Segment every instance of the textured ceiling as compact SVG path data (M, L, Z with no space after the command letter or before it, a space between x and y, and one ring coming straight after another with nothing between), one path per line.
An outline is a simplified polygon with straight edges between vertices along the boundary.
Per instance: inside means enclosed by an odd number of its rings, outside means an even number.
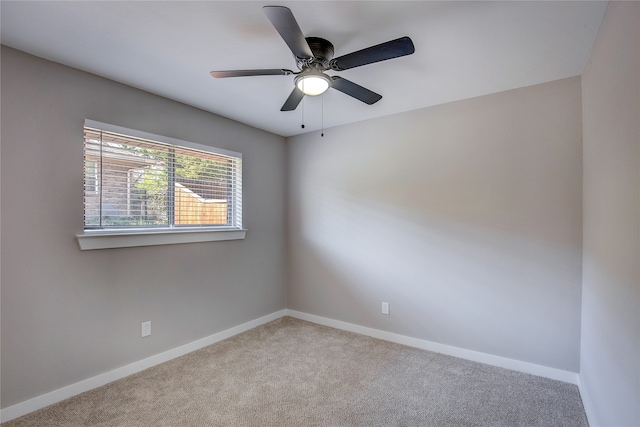
M99 75L281 135L288 136L401 112L578 75L583 71L607 2L553 1L470 1L374 1L305 1L269 3L258 1L199 1L193 2L147 1L113 2L90 1L34 2L3 0L1 4L1 40L4 44L29 53ZM296 69L292 54L262 11L262 5L283 5L291 9L305 35L324 37L335 45L335 57L406 35L412 38L416 51L413 55L330 74L339 75L383 95L382 100L370 107L333 89L318 97L306 97L295 112L281 112L280 108L293 88L293 76L270 76L215 79L208 74L213 70L260 68Z

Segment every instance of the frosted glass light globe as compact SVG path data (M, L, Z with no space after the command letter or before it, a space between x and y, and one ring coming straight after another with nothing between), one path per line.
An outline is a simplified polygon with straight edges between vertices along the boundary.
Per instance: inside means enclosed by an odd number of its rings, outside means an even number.
M296 84L299 90L303 92L304 94L312 96L316 96L321 94L325 92L329 87L329 82L327 78L323 75L306 75L308 76L303 76L298 80Z

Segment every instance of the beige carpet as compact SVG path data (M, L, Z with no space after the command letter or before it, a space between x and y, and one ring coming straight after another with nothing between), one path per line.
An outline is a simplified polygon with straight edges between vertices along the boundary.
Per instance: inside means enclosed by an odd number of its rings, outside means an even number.
M226 340L6 423L2 427L35 426L362 426L588 426L576 386L387 342L285 317Z

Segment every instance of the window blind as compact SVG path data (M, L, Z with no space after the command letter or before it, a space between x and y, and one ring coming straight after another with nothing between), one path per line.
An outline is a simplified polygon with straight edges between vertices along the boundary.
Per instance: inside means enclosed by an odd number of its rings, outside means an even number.
M111 131L85 125L84 134L84 229L199 227L211 227L242 228L242 157L204 149L193 148L196 144L189 143L189 147Z

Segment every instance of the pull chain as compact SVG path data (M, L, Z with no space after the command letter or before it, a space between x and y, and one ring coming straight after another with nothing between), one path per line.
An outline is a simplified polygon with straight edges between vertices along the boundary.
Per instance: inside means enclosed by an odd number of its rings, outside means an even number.
M304 106L305 102L303 97L301 104L302 104L301 111L302 116L301 121L301 128L303 129L305 128L304 121Z
M321 137L324 137L324 94L322 95L321 106Z

